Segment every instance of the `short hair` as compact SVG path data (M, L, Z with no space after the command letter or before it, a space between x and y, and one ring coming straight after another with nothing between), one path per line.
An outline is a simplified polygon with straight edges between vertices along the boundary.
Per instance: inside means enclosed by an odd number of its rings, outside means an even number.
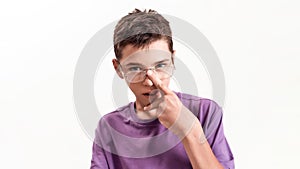
M142 11L136 8L134 11L123 17L119 21L115 27L113 39L114 45L114 51L117 59L122 59L122 51L126 45L130 44L138 48L143 48L149 46L153 42L163 39L168 43L168 47L171 53L173 53L173 47L172 34L171 29L169 23L162 15L151 9Z

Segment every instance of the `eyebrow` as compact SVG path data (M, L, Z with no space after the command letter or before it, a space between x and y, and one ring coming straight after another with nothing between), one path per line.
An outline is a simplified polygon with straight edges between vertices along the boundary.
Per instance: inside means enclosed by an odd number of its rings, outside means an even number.
M123 66L130 66L134 65L145 66L139 63L129 63ZM168 61L170 61L170 59L163 59L165 60L158 61L154 63L154 65L160 63Z

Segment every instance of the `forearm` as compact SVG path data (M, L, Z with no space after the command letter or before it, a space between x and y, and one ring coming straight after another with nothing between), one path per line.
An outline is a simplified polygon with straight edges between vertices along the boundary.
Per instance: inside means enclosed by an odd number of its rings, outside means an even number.
M223 169L222 165L219 162L213 153L207 141L202 139L202 137L205 137L202 129L200 122L196 122L190 132L183 138L182 142L186 151L187 154L193 167L193 169Z

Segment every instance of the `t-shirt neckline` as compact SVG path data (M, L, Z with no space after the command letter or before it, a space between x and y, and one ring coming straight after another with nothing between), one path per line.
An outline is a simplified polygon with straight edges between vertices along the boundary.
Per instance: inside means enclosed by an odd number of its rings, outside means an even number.
M157 119L159 118L149 119L141 119L137 116L135 108L135 102L131 102L130 107L130 114L133 120L137 123L146 125L151 124L160 124L159 120Z

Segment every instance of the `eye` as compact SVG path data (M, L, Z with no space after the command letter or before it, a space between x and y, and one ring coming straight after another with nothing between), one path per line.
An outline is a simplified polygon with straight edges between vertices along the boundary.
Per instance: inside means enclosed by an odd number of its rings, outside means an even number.
M133 72L137 72L142 70L142 68L137 66L131 66L133 67L129 67L128 70L129 71Z
M166 66L168 65L165 63L160 63L156 65L155 68L156 69L160 69L165 67Z

